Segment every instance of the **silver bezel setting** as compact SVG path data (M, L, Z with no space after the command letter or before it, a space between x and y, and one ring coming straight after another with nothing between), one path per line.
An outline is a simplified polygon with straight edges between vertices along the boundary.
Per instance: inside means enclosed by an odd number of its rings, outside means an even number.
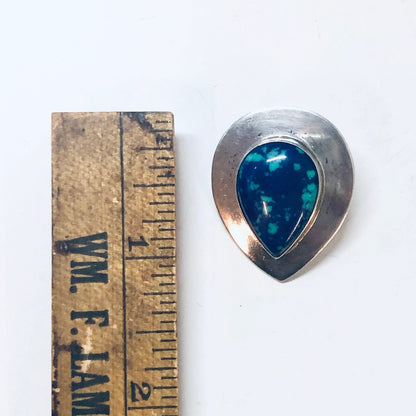
M353 185L353 165L347 146L342 136L332 123L315 113L290 109L274 109L268 111L250 114L236 121L225 134L218 145L214 157L212 168L212 187L215 202L221 217L228 231L241 250L258 266L266 272L281 281L285 280L292 276L321 251L336 233L346 216L351 198ZM311 157L317 167L319 182L318 197L310 219L299 236L287 250L279 257L273 257L263 246L252 231L243 214L237 195L237 176L240 165L247 154L256 147L265 143L280 141L291 143L301 148Z

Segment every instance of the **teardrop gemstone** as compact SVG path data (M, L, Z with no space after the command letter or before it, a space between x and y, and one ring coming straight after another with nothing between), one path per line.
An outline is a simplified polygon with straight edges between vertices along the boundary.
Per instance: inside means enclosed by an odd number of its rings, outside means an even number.
M237 177L237 196L244 215L251 228L258 239L272 256L279 257L288 249L301 233L310 218L317 200L319 185L318 173L315 165L311 158L300 148L292 144L284 142L269 142L256 147L248 153L241 163Z

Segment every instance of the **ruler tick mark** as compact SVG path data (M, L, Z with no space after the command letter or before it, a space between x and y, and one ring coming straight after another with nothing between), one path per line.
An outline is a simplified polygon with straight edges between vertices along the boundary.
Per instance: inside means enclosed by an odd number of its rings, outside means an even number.
M173 150L172 146L158 147L153 147L141 146L139 149L139 151L159 151L166 150L170 151ZM169 138L168 140L170 140Z
M136 334L149 334L166 333L173 333L176 331L174 330L165 330L159 329L161 330L150 330L136 331Z
M172 219L144 219L143 218L142 223L168 223L173 222L176 220Z
M172 291L173 292L147 292L143 293L143 295L148 296L157 296L172 295L176 295L176 292Z
M175 256L161 255L157 256L128 256L124 258L127 260L139 260L156 259L171 259L175 258Z
M177 349L175 348L153 348L153 352L157 352L172 351L177 351Z
M173 273L154 273L150 275L152 276L150 277L164 277L175 276L175 274Z
M150 187L173 187L176 185L173 183L153 183L149 184L141 183L135 183L134 182L133 187L141 187L145 188Z
M153 201L149 202L149 205L172 205L175 203L172 201Z
M157 175L157 178L174 178L175 176L171 171L167 171L166 174Z
M155 133L168 132L172 132L172 129L152 129L151 132ZM169 141L172 139L168 138L164 138L165 141Z
M152 311L152 314L156 315L171 314L176 314L176 311L168 310L156 310Z
M178 408L178 406L174 405L164 405L166 406L160 405L162 406L132 406L128 407L128 410L132 410L147 409L169 409ZM163 415L166 416L177 416L175 415Z
M164 161L172 160L175 158L173 157L165 157L161 156L163 157L157 157L157 160L166 160Z
M144 371L162 371L173 370L177 370L177 367L148 367L144 369L146 370ZM156 387L153 388L156 389Z

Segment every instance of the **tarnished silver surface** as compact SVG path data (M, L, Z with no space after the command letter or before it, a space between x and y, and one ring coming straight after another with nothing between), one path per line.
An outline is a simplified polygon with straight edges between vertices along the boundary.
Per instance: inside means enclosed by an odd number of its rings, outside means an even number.
M353 168L350 154L343 138L334 125L324 118L314 113L299 110L285 109L275 109L268 111L250 114L235 122L222 138L215 152L212 169L212 184L214 199L221 217L230 234L241 249L253 262L266 272L280 280L285 280L294 274L319 253L336 233L346 216L352 193L353 183ZM289 249L276 259L263 246L252 231L243 214L237 197L237 176L240 165L247 154L254 148L269 141L283 141L292 143L304 150L314 160L319 176L319 187L318 198L313 212L305 228Z

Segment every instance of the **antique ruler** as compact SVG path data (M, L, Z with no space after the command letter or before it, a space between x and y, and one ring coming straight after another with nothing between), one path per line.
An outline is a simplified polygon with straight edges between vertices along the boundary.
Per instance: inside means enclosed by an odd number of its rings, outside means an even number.
M173 142L173 117L171 113L111 112L107 113L54 113L52 119L53 212L53 264L52 315L53 323L52 368L52 416L97 415L129 416L142 415L178 415L178 392L176 310L175 172Z

